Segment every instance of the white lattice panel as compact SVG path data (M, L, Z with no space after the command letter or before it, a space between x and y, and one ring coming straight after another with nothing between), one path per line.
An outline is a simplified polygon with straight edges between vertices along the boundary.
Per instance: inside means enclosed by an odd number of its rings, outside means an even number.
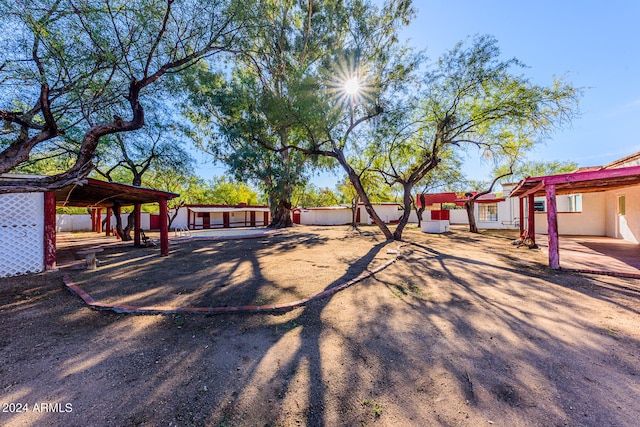
M4 277L43 271L44 266L44 243L43 239L44 227L44 198L43 193L23 193L21 194L0 194L0 277Z

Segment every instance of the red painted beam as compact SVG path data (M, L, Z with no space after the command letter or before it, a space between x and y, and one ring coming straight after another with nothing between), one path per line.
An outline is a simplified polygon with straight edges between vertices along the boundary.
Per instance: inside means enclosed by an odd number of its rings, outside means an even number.
M549 266L553 269L560 269L559 256L558 229L557 224L556 190L554 184L546 186L547 215L548 225L549 256Z
M544 182L548 184L563 184L575 182L606 179L636 175L640 175L640 166L633 166L631 167L615 168L592 171L578 172L544 177Z
M519 195L519 197L525 197L531 195L535 195L535 193L540 192L538 191L544 190L546 182L544 180L540 182L535 186Z
M168 218L167 197L158 197L159 211L160 243L161 255L166 257L169 253L168 225Z
M45 192L44 196L44 266L45 270L52 270L56 269L56 207L55 192Z
M520 234L518 235L522 236L524 232L524 217L525 219L524 210L524 200L523 198L519 198L519 228Z
M141 205L139 204L135 204L134 207L134 216L135 220L134 233L134 246L138 247L141 246Z
M107 237L111 236L111 224L112 208L108 207L106 213L106 235Z
M97 208L96 219L96 232L101 233L102 231L102 208Z
M533 244L535 244L535 221L534 198L534 194L528 194L528 234Z

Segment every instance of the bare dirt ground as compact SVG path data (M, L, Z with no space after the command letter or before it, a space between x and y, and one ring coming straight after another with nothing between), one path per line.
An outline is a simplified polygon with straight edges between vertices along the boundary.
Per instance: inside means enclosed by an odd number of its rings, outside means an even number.
M157 249L107 248L100 256L103 265L96 271L63 271L0 280L0 426L296 426L300 425L353 426L637 426L640 415L640 281L633 279L578 275L548 270L541 252L511 246L512 234L471 234L460 229L443 235L429 235L407 230L400 260L380 273L331 296L283 314L201 315L133 315L91 310L61 285L65 273L100 302L202 307L280 303L308 296L346 281L389 260L401 244L384 242L374 228L364 228L360 235L344 227L297 227L282 236L240 241L190 241L172 244L169 257L159 257Z

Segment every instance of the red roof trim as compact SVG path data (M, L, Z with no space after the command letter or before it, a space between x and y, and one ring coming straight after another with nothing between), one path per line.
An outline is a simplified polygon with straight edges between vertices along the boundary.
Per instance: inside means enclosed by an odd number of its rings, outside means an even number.
M179 196L179 194L153 189L125 184L103 181L91 178L87 178L87 183L90 185L94 185L117 190L133 191L151 195L166 197L167 199L171 199Z
M511 194L515 196L523 197L531 192L531 188L527 189L522 188L528 184L541 183L543 187L547 185L553 185L568 184L580 182L601 180L606 179L612 179L636 175L640 175L640 166L628 167L577 172L562 174L527 178L521 181ZM540 184L535 186L540 188Z

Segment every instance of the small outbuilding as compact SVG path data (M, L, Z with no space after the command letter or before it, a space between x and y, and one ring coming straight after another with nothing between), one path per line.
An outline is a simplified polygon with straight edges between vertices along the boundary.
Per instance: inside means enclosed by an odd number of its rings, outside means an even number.
M269 225L270 217L270 210L268 206L254 206L241 203L237 205L211 204L188 204L180 207L176 216L172 223L174 227L187 227L191 230L222 228L247 227L256 227Z

